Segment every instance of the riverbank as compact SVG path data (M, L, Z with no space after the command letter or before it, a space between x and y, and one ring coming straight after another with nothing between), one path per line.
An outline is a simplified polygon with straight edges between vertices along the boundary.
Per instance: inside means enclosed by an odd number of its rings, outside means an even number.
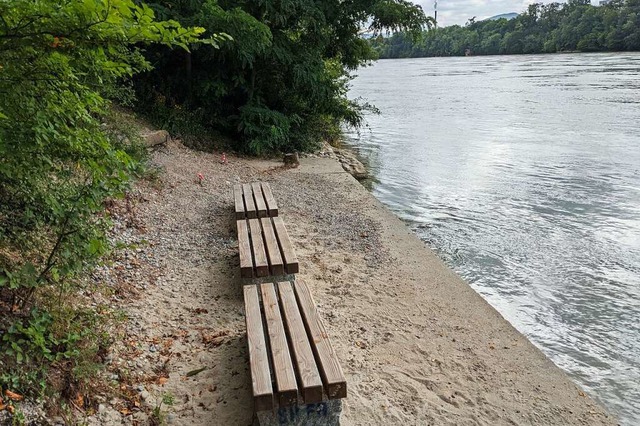
M121 382L121 395L101 404L97 414L88 418L93 425L145 422L155 407L170 424L210 425L249 424L251 420L251 397L231 190L234 183L261 180L270 182L300 259L300 279L308 281L349 383L349 393L342 418L343 425L398 424L615 424L614 420L444 264L332 158L303 158L298 169L285 169L277 162L227 156L228 164L221 164L219 155L190 151L174 141L153 153L153 162L162 169L156 181L140 183L122 208L113 208L117 224L113 237L127 247L113 264L97 272L95 279L113 283L116 290L105 302L124 311L128 321L108 356L109 379ZM198 184L197 173L204 175L203 185Z

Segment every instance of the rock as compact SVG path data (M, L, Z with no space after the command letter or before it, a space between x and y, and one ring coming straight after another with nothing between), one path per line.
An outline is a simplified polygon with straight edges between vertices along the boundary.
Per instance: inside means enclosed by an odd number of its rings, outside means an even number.
M294 168L299 166L299 155L296 151L295 153L289 153L284 155L283 160L285 166L292 167Z
M153 131L142 135L143 137L143 141L144 145L148 148L166 144L171 138L169 134L166 130L159 130L157 131Z
M280 408L277 412L273 411L262 411L257 413L257 419L260 426L279 426L283 425L292 426L338 426L340 423L340 417L342 410L342 401L338 399L313 404L301 405L294 407L286 407Z
M323 142L322 147L319 153L322 156L330 156L335 155L335 152L333 148L329 143L325 142Z
M357 160L353 159L348 163L342 163L342 168L354 177L359 180L365 179L368 177L368 173L366 169L362 163Z

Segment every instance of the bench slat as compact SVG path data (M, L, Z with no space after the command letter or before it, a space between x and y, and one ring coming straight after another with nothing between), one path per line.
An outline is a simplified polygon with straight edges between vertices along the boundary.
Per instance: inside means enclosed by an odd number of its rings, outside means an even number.
M245 218L245 209L243 197L243 191L241 185L234 185L234 190L235 212L236 220Z
M262 298L270 344L271 352L274 368L277 392L277 396L280 406L288 406L297 404L297 386L295 373L293 366L278 302L273 283L262 283L261 288Z
M261 226L259 219L248 219L251 238L251 244L253 252L253 258L257 277L269 276L269 267L265 250Z
M271 267L271 275L277 276L278 275L284 275L284 266L280 251L271 220L268 218L262 218L261 221L269 263Z
M281 216L272 218L275 231L281 250L285 264L285 269L288 274L294 274L299 272L299 263L288 234Z
M253 259L248 229L247 224L245 220L239 220L237 223L237 228L239 252L241 275L242 278L249 278L253 277Z
M267 217L267 209L261 185L258 181L251 184L253 192L258 218Z
M243 287L244 295L246 323L252 385L255 411L261 411L273 409L273 392L265 337L257 289L255 285L248 285Z
M278 287L281 304L293 354L293 360L296 367L301 384L301 392L303 396L305 405L322 401L322 382L305 327L292 286L290 282L279 282Z
M269 183L265 182L262 182L261 185L263 192L269 217L273 217L278 216L278 207L275 199L272 193Z
M251 186L250 184L243 184L243 193L246 209L247 218L252 219L257 218L257 214Z
M318 361L326 392L329 399L345 398L347 394L346 380L335 353L331 345L327 334L307 285L301 281L295 282L295 291L305 324L315 354Z

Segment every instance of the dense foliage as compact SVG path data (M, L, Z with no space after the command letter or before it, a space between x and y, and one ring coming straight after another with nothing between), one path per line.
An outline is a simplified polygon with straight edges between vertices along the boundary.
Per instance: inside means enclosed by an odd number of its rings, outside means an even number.
M347 99L346 95L350 72L374 57L371 47L360 35L364 29L378 33L389 31L419 32L430 22L419 7L405 0L371 0L365 1L315 0L164 0L149 3L160 16L177 20L186 25L196 25L229 34L234 40L222 44L218 51L202 45L190 52L168 52L164 49L150 49L147 57L156 69L136 79L136 86L142 109L170 130L180 130L175 126L186 120L201 130L214 129L232 136L238 150L255 153L295 149L308 149L321 140L337 136L341 122L359 126L363 106Z
M530 5L527 10L516 18L511 20L502 19L476 22L473 18L463 27L455 25L427 32L417 41L403 33L397 33L389 38L379 38L372 40L372 44L382 58L424 57L435 56L461 56L467 53L476 55L546 53L574 51L590 52L603 51L640 51L640 0L613 0L606 5L597 7L591 5L589 0L570 0L565 4L557 3L543 4L539 3Z
M81 329L88 324L81 319L94 316L75 312L62 324L56 314L65 309L66 288L74 277L106 251L104 200L121 194L137 164L127 151L131 147L122 143L123 134L104 125L109 96L127 100L133 92L122 81L150 67L139 47L152 43L185 48L205 31L201 28L186 29L176 22L157 22L151 9L132 0L0 0L0 330L0 385L27 392L44 379L48 363L71 357L74 353L73 345L82 337ZM40 290L57 297L37 301Z

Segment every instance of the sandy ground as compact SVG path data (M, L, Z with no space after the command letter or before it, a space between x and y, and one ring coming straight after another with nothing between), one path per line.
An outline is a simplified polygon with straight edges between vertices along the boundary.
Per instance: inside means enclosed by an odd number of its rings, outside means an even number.
M342 417L342 425L473 425L528 424L581 425L616 424L612 418L442 262L332 158L303 158L299 169L284 169L276 162L228 157L228 164L221 164L219 155L189 151L176 142L154 153L154 162L163 168L159 185L140 184L131 197L127 220L122 219L115 235L130 246L114 265L98 273L105 279L117 278L129 283L129 297L114 294L110 303L123 309L129 317L126 335L119 336L110 358L111 380L127 377L131 386L122 388L124 393L137 393L142 408L147 407L147 414L126 408L118 397L101 405L98 414L88 419L91 424L147 424L149 411L158 406L168 424L189 425L250 425L252 418L252 404L234 220L232 190L234 182L269 181L299 256L301 273L297 276L310 286L345 373L349 390ZM196 182L197 172L205 175L202 187ZM202 368L206 369L187 378L187 373Z

